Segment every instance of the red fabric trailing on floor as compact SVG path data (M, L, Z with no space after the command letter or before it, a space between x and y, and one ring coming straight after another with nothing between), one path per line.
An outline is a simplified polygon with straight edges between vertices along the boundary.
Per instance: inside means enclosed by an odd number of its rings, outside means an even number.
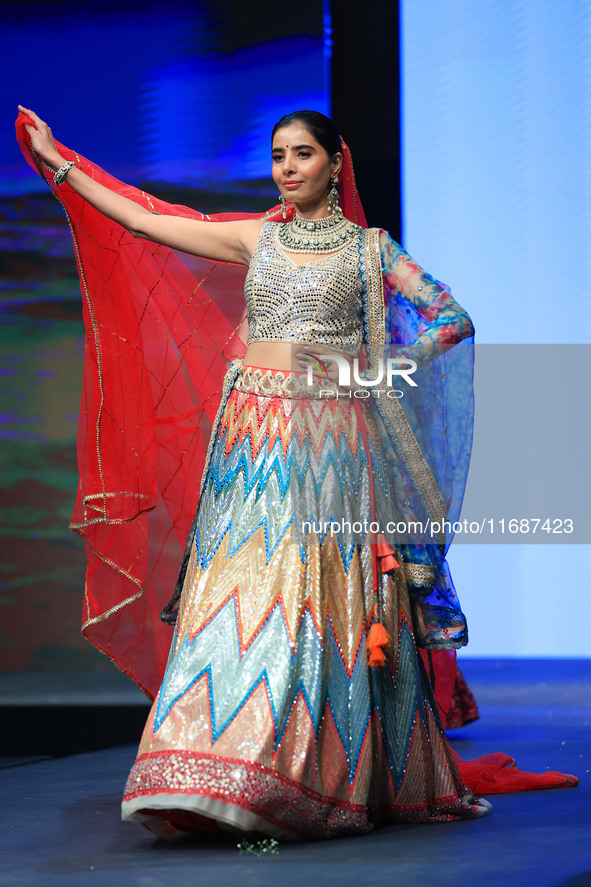
M491 753L465 762L452 748L453 754L466 785L477 795L500 794L550 788L575 786L580 782L577 777L555 771L536 773L519 770L514 759L505 753ZM432 683L435 698L444 727L459 727L469 723L479 715L475 700L456 662L456 651L421 651L421 655ZM450 721L450 714L455 720Z
M514 759L504 753L490 753L465 762L452 748L453 754L462 776L468 787L477 795L499 794L560 787L570 787L578 785L579 781L578 777L554 771L547 771L543 773L536 773L519 770Z

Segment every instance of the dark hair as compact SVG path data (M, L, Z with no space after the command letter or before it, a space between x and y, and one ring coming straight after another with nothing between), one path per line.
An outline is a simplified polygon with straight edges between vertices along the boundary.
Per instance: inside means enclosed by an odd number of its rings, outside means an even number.
M282 117L273 127L272 134L273 139L278 130L297 122L301 122L314 137L317 142L324 148L331 159L334 154L341 151L341 143L338 131L334 123L330 118L319 112L310 110L302 110L293 112Z

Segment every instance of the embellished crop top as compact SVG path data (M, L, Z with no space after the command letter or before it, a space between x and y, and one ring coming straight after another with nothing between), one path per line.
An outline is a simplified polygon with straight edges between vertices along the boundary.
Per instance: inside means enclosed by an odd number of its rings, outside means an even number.
M280 246L277 236L280 223L266 222L262 228L254 250L245 282L245 297L249 327L248 344L259 340L324 344L332 350L357 356L363 339L362 290L359 262L359 244L357 238L339 251L299 265Z

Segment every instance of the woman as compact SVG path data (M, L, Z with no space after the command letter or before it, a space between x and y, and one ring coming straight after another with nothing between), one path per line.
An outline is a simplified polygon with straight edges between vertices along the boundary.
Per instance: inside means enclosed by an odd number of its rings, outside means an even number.
M229 364L213 422L197 506L175 594L162 616L175 625L168 661L126 789L122 814L167 838L204 828L256 830L287 839L367 832L378 821L435 821L483 815L491 806L468 790L449 748L416 643L428 650L454 649L466 642L465 625L443 556L450 538L442 524L458 513L470 442L470 351L459 344L473 335L470 319L445 290L384 233L352 222L356 196L348 153L331 121L315 112L298 112L281 119L273 131L272 169L283 207L263 217L211 222L153 200L111 180L84 160L58 149L47 126L32 111L19 107L41 172L51 170L72 224L94 346L98 397L95 493L90 481L83 492L84 519L76 524L99 561L141 588L86 620L87 626L108 623L109 643L98 644L145 686L145 609L132 646L124 619L143 594L137 566L144 558L143 574L156 570L145 513L158 513L157 497L142 474L150 460L170 456L176 438L186 441L186 428L147 445L139 432L131 470L121 469L128 429L148 433L142 403L148 385L155 416L163 401L182 419L194 417L152 374L137 375L130 359L118 399L108 403L112 427L104 423L108 373L121 366L120 346L143 324L129 356L140 354L147 368L153 341L147 337L146 305L121 322L136 291L105 307L103 297L124 265L123 281L137 277L153 301L163 289L161 326L173 327L178 317L163 317L169 300L184 285L190 302L195 293L154 242L212 260L248 266L245 289L249 328L247 353ZM108 270L100 294L87 283L98 244ZM89 612L104 591L90 568L86 599ZM122 477L120 487L108 487L105 457ZM188 444L168 474L186 473ZM126 240L122 228L141 241L140 251ZM121 485L127 473L138 481L132 490ZM364 346L366 370L353 364ZM111 323L114 346L100 331ZM137 525L143 527L140 541L128 535ZM191 367L166 353L176 369ZM103 536L87 535L99 524Z

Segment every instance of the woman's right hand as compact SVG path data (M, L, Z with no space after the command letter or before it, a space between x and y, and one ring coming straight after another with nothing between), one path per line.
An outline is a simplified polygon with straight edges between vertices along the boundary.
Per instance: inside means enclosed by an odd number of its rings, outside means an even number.
M64 161L58 151L49 126L36 115L33 111L18 104L19 111L28 116L33 120L35 126L26 125L26 130L30 134L32 147L39 156L50 166L57 170L62 165Z

